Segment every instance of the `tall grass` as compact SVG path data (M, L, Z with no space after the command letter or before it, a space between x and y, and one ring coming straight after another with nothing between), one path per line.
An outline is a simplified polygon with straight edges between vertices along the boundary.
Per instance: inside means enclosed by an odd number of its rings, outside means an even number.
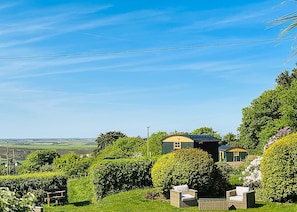
M90 177L82 177L78 179L70 179L69 178L67 188L68 186L68 202L70 203L74 203L78 204L81 202L90 202L95 201L95 194L93 184Z

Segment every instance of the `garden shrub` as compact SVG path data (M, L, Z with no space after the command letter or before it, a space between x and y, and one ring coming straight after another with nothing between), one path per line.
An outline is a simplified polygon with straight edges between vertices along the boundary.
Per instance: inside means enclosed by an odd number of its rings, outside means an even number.
M244 171L242 171L243 178L242 178L244 187L245 186L249 186L251 188L261 187L262 175L260 167L260 165L262 158L261 156L248 156L244 165L244 167L246 167ZM291 130L289 126L288 126L279 130L274 136L270 137L266 144L264 145L263 152L264 152L272 145L281 138L290 134ZM254 158L253 159L253 160L250 159Z
M152 186L151 174L151 169L155 160L145 159L119 159L115 160L103 160L100 164L93 168L92 172L95 191L98 200L110 194L118 192L123 191L150 186Z
M233 170L233 168L226 162L218 162L214 164L216 165L218 169L226 180L228 181Z
M63 156L55 158L53 162L53 165L56 170L64 172L67 176L72 177L77 177L84 176L88 175L88 169L91 163L92 159L91 157L82 157L79 155L75 153L71 153L67 154L64 154Z
M264 153L262 158L260 167L262 174L262 187L263 197L270 201L283 202L289 202L297 200L297 133L293 133L278 140L269 147Z
M47 166L52 164L54 159L59 156L58 152L55 150L38 150L31 153L27 156L25 161L22 164L22 165L17 168L18 173L21 174L37 172L41 170L42 166L48 165Z
M214 196L222 194L222 192L225 192L225 188L227 185L226 181L221 173L218 169L214 164L213 160L207 152L199 149L190 148L186 149L177 150L173 152L166 154L160 157L155 164L152 169L152 177L153 183L155 187L161 187L164 195L169 198L169 192L172 186L176 185L187 184L191 188L197 189L199 192L199 196Z
M9 175L11 176L0 176L0 187L7 187L18 195L22 196L29 192L35 193L37 201L38 200L42 200L42 198L46 191L67 190L67 177L64 175L60 173L34 173L32 174L27 174L15 176Z
M254 189L261 186L261 182L262 178L261 179L260 163L262 158L261 156L257 156L254 160L253 159L247 167L246 167L244 171L242 171L242 175L245 176L242 178L243 182L243 186L246 186Z
M138 137L124 137L116 140L112 145L108 152L108 156L111 157L117 157L126 158L131 157L133 158L142 157L142 147L145 143L145 142L142 138Z
M16 212L35 211L34 206L35 208L34 201L34 196L32 193L28 193L21 197L18 197L16 193L9 190L9 188L5 187L1 187L0 190L0 211L5 212Z

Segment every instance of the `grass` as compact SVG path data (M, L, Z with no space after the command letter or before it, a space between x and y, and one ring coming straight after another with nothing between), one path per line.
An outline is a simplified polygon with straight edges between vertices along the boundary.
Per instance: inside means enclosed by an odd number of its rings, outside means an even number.
M36 144L24 145L18 144L10 145L9 148L22 149L50 149L48 148L55 149L59 149L72 150L81 149L88 150L92 150L96 149L97 146L95 145L87 145L83 143L76 143L72 142L74 143L54 143Z
M235 186L236 185L242 185L243 184L243 180L239 180L239 178L243 175L239 174L233 175L235 174L231 175L230 176L229 181L231 185Z
M133 190L110 195L106 197L99 201L95 201L93 186L90 178L82 178L78 179L73 179L69 180L68 188L69 202L67 205L61 206L50 206L44 205L45 211L50 212L70 212L74 211L83 212L87 211L90 212L133 212L144 211L142 212L151 211L164 211L169 212L180 211L197 212L197 207L182 208L182 209L171 206L168 200L150 200L145 198L146 193L152 190L152 188L140 189ZM259 202L257 201L256 207L244 210L239 208L237 211L260 212L297 212L297 204L285 204L273 203Z

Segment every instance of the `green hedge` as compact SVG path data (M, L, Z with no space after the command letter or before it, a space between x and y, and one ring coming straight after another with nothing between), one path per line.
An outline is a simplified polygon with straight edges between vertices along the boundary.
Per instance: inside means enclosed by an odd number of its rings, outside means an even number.
M120 159L116 160L103 160L100 164L95 167L92 172L95 191L98 200L112 193L116 193L121 191L125 191L137 188L152 186L151 169L154 163L154 160L148 159Z
M260 164L262 175L262 188L263 196L267 199L271 201L282 202L293 202L297 201L297 133L293 133L278 140L267 149L264 153Z
M41 200L42 202L42 196L44 195L45 191L66 190L67 192L67 177L63 174L59 173L47 172L49 173L43 172L45 173L37 173L20 175L12 176L13 175L5 176L0 176L0 187L7 187L12 191L16 193L21 196L25 195L26 193L30 192L34 193L37 197L40 203Z

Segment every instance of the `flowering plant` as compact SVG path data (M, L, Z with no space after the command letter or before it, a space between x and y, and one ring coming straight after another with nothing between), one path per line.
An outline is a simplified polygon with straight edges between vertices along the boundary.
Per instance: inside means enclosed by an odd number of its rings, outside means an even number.
M243 184L244 186L248 186L253 188L256 187L260 187L261 181L260 160L261 162L262 157L260 155L253 160L251 162L242 173L243 176L244 174L243 181L244 181Z
M288 126L284 128L280 130L279 130L277 134L271 137L270 137L268 141L264 147L263 152L269 148L274 142L283 137L290 134L291 132L291 130L289 126Z
M243 177L243 184L244 186L248 186L253 188L256 187L260 187L261 181L260 160L261 162L262 157L260 156L259 156L252 161L251 162L242 173ZM291 133L291 130L289 126L286 127L278 131L276 135L272 136L268 141L264 147L263 152L267 150L271 145L279 139Z

